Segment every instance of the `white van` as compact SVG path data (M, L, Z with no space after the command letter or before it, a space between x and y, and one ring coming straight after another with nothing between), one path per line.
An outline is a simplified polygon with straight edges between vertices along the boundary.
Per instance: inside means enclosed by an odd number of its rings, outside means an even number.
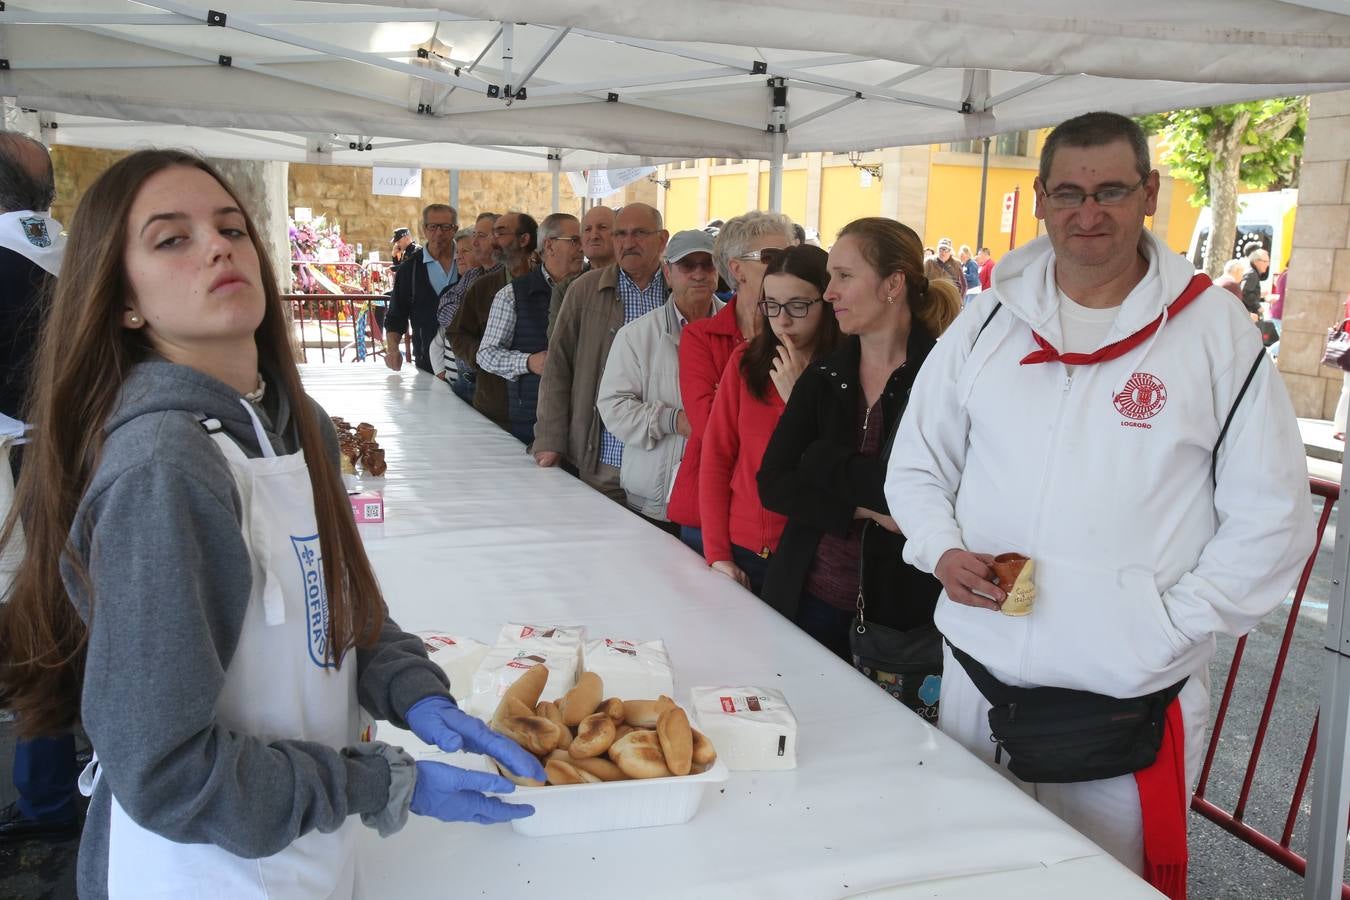
M1293 228L1298 193L1296 189L1287 189L1282 191L1240 194L1238 200L1237 226L1231 251L1224 260L1244 256L1243 248L1256 241L1270 253L1272 276L1282 270L1291 253ZM1201 211L1193 231L1187 254L1197 270L1202 270L1211 227L1211 209L1207 205Z

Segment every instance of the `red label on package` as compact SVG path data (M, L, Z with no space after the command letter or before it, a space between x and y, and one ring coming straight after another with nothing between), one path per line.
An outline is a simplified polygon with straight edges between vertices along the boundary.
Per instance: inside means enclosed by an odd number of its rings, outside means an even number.
M735 713L736 711L734 701L729 697L722 697L719 698L724 712L729 713Z
M730 714L735 714L739 712L762 712L761 697L750 695L736 697L725 696L719 698L723 712Z
M512 668L527 670L538 664L542 664L546 662L545 658L538 655L528 654L524 654L506 663L507 667Z

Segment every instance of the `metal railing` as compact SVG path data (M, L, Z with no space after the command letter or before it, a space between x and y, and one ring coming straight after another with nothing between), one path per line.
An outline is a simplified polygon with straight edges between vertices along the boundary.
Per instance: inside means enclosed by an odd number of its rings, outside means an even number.
M309 351L317 349L320 363L328 363L328 353L335 353L338 362L347 362L349 353L353 362L374 361L384 356L384 333L376 310L382 310L389 298L382 294L287 294L281 299L290 306L293 334L298 348L305 359L309 359ZM411 358L411 335L404 335L405 356Z
M1312 495L1321 499L1314 549L1304 566L1291 602L1290 608L1236 803L1231 812L1206 798L1206 791L1247 642L1246 635L1237 641L1224 690L1218 709L1198 783L1191 801L1191 809L1301 876L1306 872L1307 858L1290 848L1313 762L1317 740L1318 716L1314 716L1302 761L1279 838L1268 835L1245 820L1255 778L1300 611L1326 527L1341 490L1338 484L1314 477L1309 479ZM1342 884L1342 900L1350 900L1350 885Z

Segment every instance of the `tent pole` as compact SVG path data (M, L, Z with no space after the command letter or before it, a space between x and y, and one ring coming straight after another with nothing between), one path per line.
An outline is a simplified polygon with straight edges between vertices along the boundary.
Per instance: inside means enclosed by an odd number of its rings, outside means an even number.
M556 213L560 211L560 187L561 149L550 149L549 158L549 166L551 173L551 212Z
M459 201L460 174L459 170L451 170L449 176L449 194L448 201L450 205L458 209Z
M1303 897L1309 900L1332 900L1341 896L1346 850L1345 825L1350 808L1350 756L1346 753L1350 738L1350 617L1346 616L1347 590L1350 585L1350 528L1337 534L1332 572L1342 575L1338 580L1333 576L1324 646L1327 651L1322 682L1317 748L1315 758L1308 856ZM1348 467L1343 474L1340 498L1343 506L1346 498Z
M985 136L982 141L983 145L983 154L977 232L977 251L984 246L984 232L986 208L987 184L989 168L990 137Z
M774 77L767 81L771 91L771 108L768 129L772 136L772 154L770 162L769 195L769 210L773 212L781 212L782 202L782 176L787 133L787 91L786 78Z

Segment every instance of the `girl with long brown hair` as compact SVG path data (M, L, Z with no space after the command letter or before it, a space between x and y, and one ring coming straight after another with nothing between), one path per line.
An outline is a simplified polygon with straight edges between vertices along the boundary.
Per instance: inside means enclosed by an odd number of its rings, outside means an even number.
M805 244L781 250L760 250L767 267L758 301L761 326L756 335L733 351L719 382L701 452L699 495L704 555L709 565L759 595L764 575L786 521L783 516L765 509L760 502L755 479L767 444L799 375L813 360L834 350L840 334L836 319L821 297L828 282L826 251Z
M789 518L779 548L768 569L763 598L840 657L854 661L867 675L922 714L936 718L936 683L919 693L931 671L912 673L878 669L877 660L861 660L850 643L852 619L863 609L863 634L885 627L906 633L930 626L940 586L935 579L903 562L904 539L891 515L883 490L891 439L904 413L911 385L936 340L961 310L961 294L948 280L930 280L923 274L922 243L913 229L887 218L859 218L845 227L828 255L829 283L823 298L831 305L845 337L839 348L803 373L767 447L757 482L765 506ZM935 630L929 643L941 661Z
M3 541L22 520L29 547L0 618L4 662L0 686L26 735L47 734L82 721L97 756L81 783L93 794L80 855L79 892L84 897L182 897L208 890L233 897L352 895L355 814L385 835L399 829L410 811L449 820L498 821L532 812L477 792L511 790L508 780L413 759L400 749L358 739L362 708L444 748L489 752L521 774L544 777L535 759L454 707L443 672L427 660L420 641L390 621L338 476L336 436L323 411L303 393L271 266L253 225L235 194L203 160L177 151L140 151L115 164L88 189L76 211L61 279L40 343L27 418L36 428Z

